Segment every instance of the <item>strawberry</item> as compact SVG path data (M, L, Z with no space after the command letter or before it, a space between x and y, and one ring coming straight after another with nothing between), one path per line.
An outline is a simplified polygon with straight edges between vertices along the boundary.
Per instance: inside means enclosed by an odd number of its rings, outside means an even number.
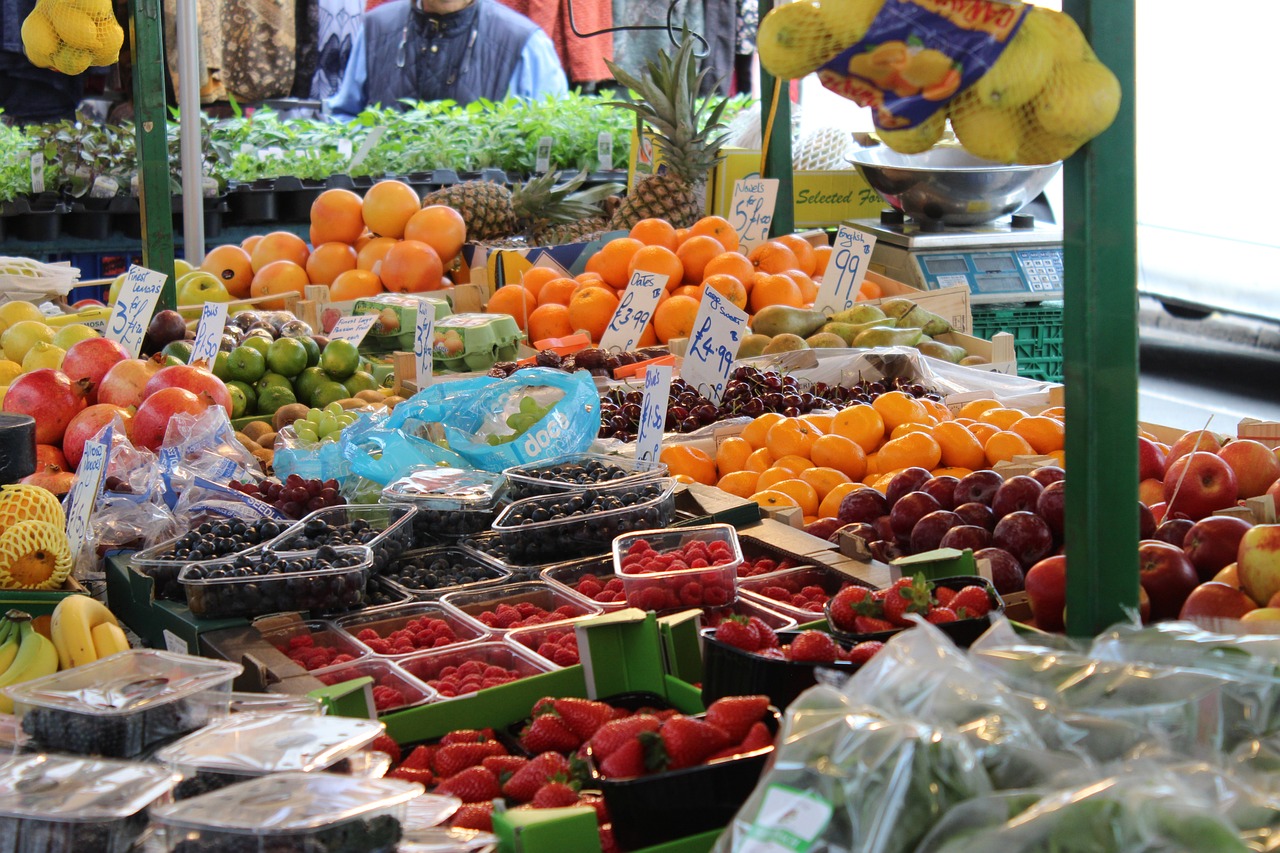
M619 853L619 848L615 839L611 823L600 825L599 830L601 853Z
M926 621L932 624L944 624L957 621L957 614L949 608L939 606L935 606L930 608L926 616Z
M864 634L885 632L894 630L895 626L891 623L883 619L865 616L857 616L854 621L854 629L856 633Z
M867 661L884 647L883 643L876 641L867 641L855 645L848 653L846 657L851 663L861 664Z
M375 738L371 745L371 749L382 752L390 756L393 764L401 762L402 755L399 744L392 738L384 733Z
M533 719L520 735L520 744L527 752L534 753L553 751L567 753L577 748L583 740L567 727L559 716L544 714Z
M556 780L548 782L541 787L535 794L531 802L533 808L557 808L575 805L578 801L578 792L568 783Z
M830 599L828 606L833 626L844 631L852 629L858 616L878 616L879 608L873 597L872 591L860 586L847 586Z
M468 829L491 832L493 828L492 822L493 802L464 803L454 814L451 820L451 826L455 828Z
M743 739L754 723L762 719L768 708L770 701L769 697L761 695L723 697L713 702L706 710L706 720L724 731L731 739L731 743L737 743Z
M904 627L910 624L905 617L909 613L926 614L931 602L931 585L921 574L911 578L901 578L891 585L883 603L884 618L896 626Z
M433 758L432 769L442 778L450 777L467 768L480 765L483 760L488 757L507 754L505 748L495 740L479 743L456 743L441 747Z
M949 606L956 614L958 619L979 618L987 615L991 608L991 603L987 590L981 586L971 585L959 590Z
M606 703L578 698L555 699L554 708L568 728L574 732L582 741L589 740L599 728L612 719L613 708Z
M463 743L476 743L494 740L494 733L491 728L479 729L460 729L451 731L443 736L439 741L440 747Z
M472 766L441 781L436 788L436 793L454 795L466 803L475 803L494 799L502 794L496 777L493 772L481 766Z
M837 659L839 649L835 641L830 635L820 631L811 630L803 632L792 641L790 648L790 660L798 662L832 663Z
M620 747L635 739L642 732L653 732L658 730L660 723L658 717L648 714L639 714L611 721L600 728L590 740L591 749L597 762L609 756Z
M587 792L580 795L576 805L592 807L596 812L598 823L602 825L610 822L610 816L605 802L603 798L600 794Z
M414 748L407 757L403 759L402 766L417 769L430 769L432 762L432 758L439 747L432 745L425 745Z
M763 722L757 722L752 726L747 735L739 746L740 752L750 752L774 745L775 740L773 734Z
M435 775L428 769L413 768L402 765L386 774L390 778L400 779L405 781L422 783L425 787L429 787L435 782Z
M518 802L530 802L538 789L553 777L558 776L569 777L571 768L569 760L557 752L545 752L529 761L512 775L502 787L502 793L508 798Z
M940 586L935 588L934 593L935 599L939 605L946 607L950 607L952 602L957 594L957 591L949 588Z
M776 648L779 644L778 638L774 630L760 618L756 616L751 616L748 621L750 627L754 628L758 635L760 641L757 647L757 651L769 648Z
M646 772L646 764L645 747L635 736L627 741L597 763L598 770L604 777L616 779L621 778L631 778L641 776Z
M760 648L761 640L758 630L751 625L747 617L735 615L724 618L716 628L715 636L717 640L731 646L747 651L754 651Z
M659 766L671 770L694 766L702 762L706 757L731 743L732 739L725 731L703 719L681 715L669 719L662 725L659 734L665 758L665 766L659 758Z

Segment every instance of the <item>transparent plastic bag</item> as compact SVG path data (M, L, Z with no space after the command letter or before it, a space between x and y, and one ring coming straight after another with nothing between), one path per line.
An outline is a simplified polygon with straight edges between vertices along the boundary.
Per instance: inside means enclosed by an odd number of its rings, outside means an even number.
M224 409L219 406L212 406L197 415L177 414L169 422L158 455L160 468L171 505L175 503L182 490L198 476L218 482L241 481L260 481L265 476L260 464L239 441Z
M182 492L176 503L173 512L182 530L189 530L206 521L217 519L234 519L250 521L262 518L290 521L287 516L266 502L233 489L221 482L216 482L204 477L195 477Z
M305 479L336 480L341 486L351 474L350 464L344 456L338 441L324 441L318 442L306 441L298 437L292 425L287 425L277 433L274 449L273 466L276 477L283 481L294 473Z

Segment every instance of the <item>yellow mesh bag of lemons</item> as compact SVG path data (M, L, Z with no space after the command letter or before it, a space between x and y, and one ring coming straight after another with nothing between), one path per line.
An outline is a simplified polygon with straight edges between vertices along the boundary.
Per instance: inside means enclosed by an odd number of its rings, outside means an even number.
M117 62L125 35L115 17L111 0L38 0L34 10L23 22L21 35L26 55L33 64L69 75L80 74L91 66L109 65Z
M1118 80L1099 60L1071 16L1031 5L1020 26L988 71L967 87L956 92L952 59L937 51L900 41L875 45L850 59L847 75L834 72L841 85L832 86L832 68L823 69L824 84L855 100L870 86L885 86L885 80L904 80L942 106L920 123L901 130L878 130L879 137L893 150L908 154L926 151L943 138L948 119L958 142L973 155L1000 163L1043 164L1065 159L1112 124L1122 97ZM775 7L760 23L757 43L761 62L773 75L792 80L817 71L848 48L861 42L886 3L910 3L914 0L800 0ZM929 97L930 86L938 97Z

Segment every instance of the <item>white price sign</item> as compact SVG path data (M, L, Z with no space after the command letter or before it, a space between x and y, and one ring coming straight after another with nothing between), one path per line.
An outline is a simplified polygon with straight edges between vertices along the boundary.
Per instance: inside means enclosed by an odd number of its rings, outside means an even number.
M611 133L607 132L599 132L597 142L597 150L598 168L602 171L608 171L613 169L613 137Z
M638 431L636 449L636 459L644 461L657 461L660 453L660 442L664 429L669 399L673 368L669 365L651 365L646 369L645 380Z
M114 429L109 427L101 440L87 442L84 446L82 457L71 489L66 517L67 521L66 528L68 539L74 549L79 549L87 544L90 519L109 459Z
M634 349L649 322L668 281L667 275L636 269L627 286L609 325L603 333L599 344L601 349L629 352Z
M545 173L550 171L551 154L554 143L554 138L550 136L541 136L537 144L535 170L539 173Z
M328 335L329 341L338 340L348 341L354 345L359 346L368 332L378 320L379 314L364 314L362 315L350 315L341 317L335 324Z
M106 336L122 345L133 359L138 357L146 330L167 277L167 275L135 265L130 267L108 323Z
M433 352L435 313L434 306L423 302L418 305L415 327L415 352L417 360L417 370L416 377L419 390L431 384L433 376Z
M684 380L706 396L714 405L719 403L743 337L747 332L747 314L713 289L706 288L692 327L694 331L683 360L681 375Z
M376 126L371 129L360 147L350 161L349 167L353 168L360 165L378 143L386 131L386 126Z
M854 304L860 287L868 270L870 257L876 241L876 236L842 224L837 233L814 305L814 311L828 311L834 313L845 310Z
M44 156L42 152L36 152L31 156L30 163L31 185L33 193L39 194L45 192L44 169Z
M189 364L203 359L211 368L216 358L228 315L228 304L219 302L211 302L204 305L190 356Z
M739 237L744 251L748 252L767 241L775 207L780 180L772 178L749 177L736 181L730 209L731 223Z

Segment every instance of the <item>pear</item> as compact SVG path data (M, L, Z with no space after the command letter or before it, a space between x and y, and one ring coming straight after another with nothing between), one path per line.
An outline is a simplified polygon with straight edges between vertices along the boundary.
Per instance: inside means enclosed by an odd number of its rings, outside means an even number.
M810 349L804 339L794 334L784 333L775 336L764 348L762 352L764 355Z
M905 315L899 319L897 324L899 328L906 327L913 327L921 329L926 335L935 336L952 331L951 324L941 316L916 305Z
M957 364L967 355L967 351L962 347L948 344L933 340L918 343L917 348L922 354Z
M771 336L762 334L753 333L745 336L739 346L737 354L737 358L742 359L755 357L761 355L766 347L772 340Z
M916 306L912 300L904 297L893 297L882 301L880 307L886 316L897 318L901 318L909 314Z
M963 366L969 366L986 365L991 364L989 360L983 356L974 354L964 356L958 363Z
M773 336L789 334L802 338L813 333L826 322L826 317L822 313L800 308L782 305L771 305L763 308L756 314L752 322L752 332Z
M824 332L820 331L806 338L805 341L810 348L845 348L849 345L840 335L829 332Z
M899 346L914 346L921 341L921 333L919 329L911 328L903 329L874 327L861 332L852 346L860 348L869 348Z
M897 321L892 318L884 318L877 320L873 320L865 323L829 322L820 328L819 333L831 333L840 337L846 344L851 346L857 335L869 328L878 327L886 327L891 328L895 326Z
M830 320L836 322L855 324L860 324L885 318L886 314L878 306L862 303L833 314Z

